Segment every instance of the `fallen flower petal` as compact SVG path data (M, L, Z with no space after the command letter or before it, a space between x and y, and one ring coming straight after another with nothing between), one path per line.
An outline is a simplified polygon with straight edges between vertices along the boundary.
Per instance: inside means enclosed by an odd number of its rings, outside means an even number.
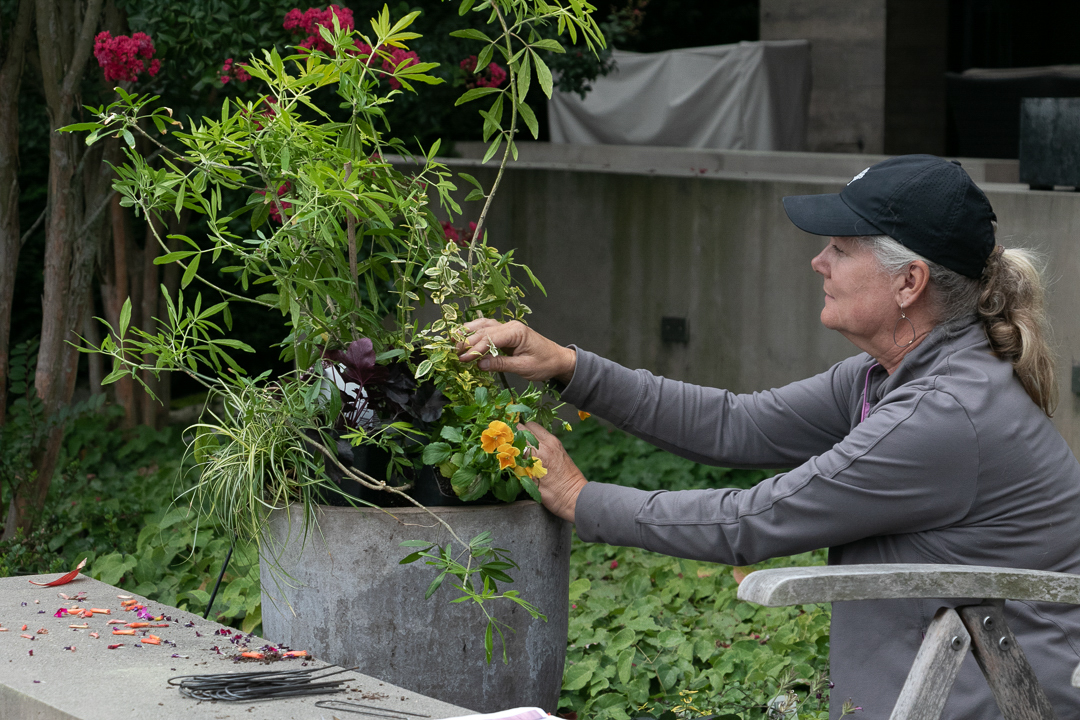
M135 629L125 629L125 630L114 628L112 632L113 635L135 635Z
M23 624L21 628L22 632L23 631L27 630L27 625L25 624Z
M93 614L111 614L111 609L106 609L92 608L88 611Z
M48 634L48 631L45 627L41 628L37 631L37 634Z
M111 644L107 646L110 650L119 648L123 646L123 643L119 643L117 644Z
M33 640L35 639L33 635L26 634L22 634L21 637L31 640Z
M68 614L68 613L67 609L63 608L59 608L54 615L54 617L63 617L63 616Z
M81 613L81 617L85 618L89 618L93 617L94 613L89 610L85 610Z
M126 627L131 628L142 628L149 627L151 623L141 622L132 622L126 624Z
M107 622L107 625L114 625L118 624L122 625L125 624L123 620L116 619L112 619Z
M244 652L240 654L242 657L254 659L263 659L264 657L263 653L253 652Z
M165 628L169 627L169 623L158 623L153 625L152 626L152 627L159 628Z
M283 657L291 658L292 657L307 657L307 651L288 651L283 653Z
M76 651L76 647L74 646L65 646L64 649L69 651L74 652Z
M94 638L96 639L100 637L98 632L93 632L88 635L92 638Z
M29 580L30 583L39 586L53 587L69 583L76 578L80 571L85 565L88 559L84 558L76 567L74 570L64 575L57 579L50 582L42 583L31 580Z
M69 625L69 628L80 629L88 629L88 624L83 623L85 624L73 624Z
M0 627L0 632L7 632L8 630L8 628L6 628Z
M122 599L130 599L134 596L126 595L117 595L117 598Z
M159 645L161 642L161 638L153 634L149 634L141 640L144 643Z

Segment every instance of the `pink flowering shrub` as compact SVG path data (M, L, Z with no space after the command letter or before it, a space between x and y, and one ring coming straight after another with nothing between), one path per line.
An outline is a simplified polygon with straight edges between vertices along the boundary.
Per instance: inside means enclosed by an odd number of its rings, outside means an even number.
M391 51L389 60L384 59L382 63L382 68L388 72L393 72L395 68L402 67L407 67L419 63L419 59L416 53L412 51L406 51L399 48L395 48ZM394 77L390 77L388 81L392 89L399 89L402 87L401 83Z
M468 230L455 228L450 221L442 221L441 224L444 234L448 242L452 242L460 247L468 247L472 241L477 226L477 222L469 222Z
M224 63L221 69L221 74L219 78L222 84L227 84L233 79L239 82L245 82L251 79L251 75L246 71L244 63L234 63L233 58L227 58Z
M279 223L283 222L282 218L276 203L271 202L268 218ZM293 188L290 182L286 181L277 189L277 195L279 198ZM279 200L282 209L287 211L292 207L292 203L283 200ZM256 191L257 193L265 196L267 191Z
M139 74L145 72L152 77L159 72L161 65L160 60L152 58L156 51L151 38L142 32L136 32L130 37L121 35L114 37L106 30L95 36L94 55L103 71L106 81L117 81L132 82L136 80Z
M306 34L305 38L298 43L298 47L310 50L317 50L333 56L333 47L323 39L320 33L320 27L333 28L333 20L336 15L340 27L349 30L354 30L354 18L351 10L335 5L330 5L324 10L313 6L302 12L296 7L286 14L283 27L297 35ZM381 62L381 69L390 75L398 66L405 67L419 63L419 58L415 52L394 48L390 50L388 58L384 57ZM368 65L378 55L371 46L358 39L354 41L356 49L351 53L361 58L368 58ZM392 89L399 89L403 86L396 78L390 77L388 81ZM228 82L223 77L221 82Z
M354 30L354 20L352 11L337 5L331 5L324 10L314 7L309 8L303 12L296 8L292 9L286 14L283 25L284 29L289 30L296 34L304 34L308 35L298 45L303 48L321 51L328 54L332 54L332 48L322 37L320 33L320 27L333 28L333 20L336 15L340 27L349 30Z
M473 55L460 62L460 67L473 76L467 81L465 86L469 88L480 87L499 87L506 81L507 77L506 69L494 62L489 63L479 74L476 73L477 55Z

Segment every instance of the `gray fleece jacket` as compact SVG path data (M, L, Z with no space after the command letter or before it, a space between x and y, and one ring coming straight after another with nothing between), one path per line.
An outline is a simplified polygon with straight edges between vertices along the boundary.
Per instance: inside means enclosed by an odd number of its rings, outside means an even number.
M649 442L695 461L732 467L795 468L747 490L644 491L590 481L582 490L576 508L577 531L587 541L640 547L675 556L738 565L828 547L830 564L897 563L943 563L1012 567L1080 573L1080 465L1049 420L1026 394L1008 363L993 356L980 323L949 332L939 327L908 355L890 377L867 353L844 360L820 375L773 390L745 395L687 384L628 369L578 349L576 372L562 398ZM834 603L831 631L832 718L838 717L841 703L850 697L866 720L888 718L929 622L940 607L962 604L955 600L893 600ZM1006 603L1007 619L1061 719L1080 718L1080 692L1068 681L1080 658L1080 607L1043 603ZM952 720L997 720L1001 716L980 670L969 654L950 696L943 717Z

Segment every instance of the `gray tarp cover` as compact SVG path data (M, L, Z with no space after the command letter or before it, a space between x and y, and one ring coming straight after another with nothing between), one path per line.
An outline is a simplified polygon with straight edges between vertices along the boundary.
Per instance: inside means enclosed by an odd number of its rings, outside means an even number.
M613 50L617 68L612 74L597 79L583 101L574 93L555 92L548 105L551 141L557 143L651 145L703 148L784 151L805 151L807 115L811 82L808 40L752 42L684 49L656 53L636 53Z

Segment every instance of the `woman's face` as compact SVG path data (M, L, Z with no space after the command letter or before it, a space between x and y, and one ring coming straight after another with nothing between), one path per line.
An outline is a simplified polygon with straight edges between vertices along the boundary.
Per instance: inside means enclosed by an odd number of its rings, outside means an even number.
M897 280L888 276L881 268L870 249L858 243L854 238L832 237L822 252L812 260L812 268L824 278L825 304L820 316L823 326L840 332L858 347L876 357L893 345L892 332L900 313L897 297Z

